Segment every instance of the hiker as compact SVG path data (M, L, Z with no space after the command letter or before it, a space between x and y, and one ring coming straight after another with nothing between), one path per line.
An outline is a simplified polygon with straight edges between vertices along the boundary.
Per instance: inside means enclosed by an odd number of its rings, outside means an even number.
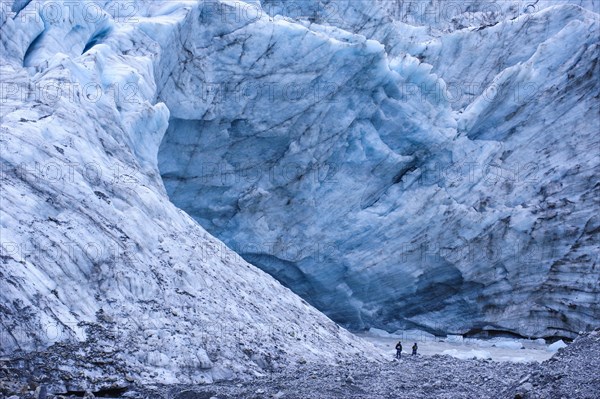
M416 341L412 347L412 356L413 356L417 355L417 351L418 347Z
M402 347L402 345L400 341L396 344L396 348L395 346L397 352L396 353L396 359L401 359Z

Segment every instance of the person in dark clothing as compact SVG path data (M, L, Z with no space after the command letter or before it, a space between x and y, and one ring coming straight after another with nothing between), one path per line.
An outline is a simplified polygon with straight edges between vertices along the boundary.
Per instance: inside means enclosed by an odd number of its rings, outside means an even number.
M397 352L396 353L396 359L400 359L401 357L402 349L402 345L400 341L396 344L396 348L395 346Z
M418 347L416 341L412 347L412 354L413 356L417 355L417 353Z

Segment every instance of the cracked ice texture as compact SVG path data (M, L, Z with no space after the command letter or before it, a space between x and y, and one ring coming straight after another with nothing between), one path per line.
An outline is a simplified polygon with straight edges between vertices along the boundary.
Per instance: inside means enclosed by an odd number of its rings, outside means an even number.
M201 4L197 2L103 2L91 3L18 1L1 3L0 26L0 71L2 79L1 184L1 228L2 262L0 286L1 344L3 354L43 348L60 341L88 342L93 350L107 349L139 383L205 382L257 372L301 359L324 363L372 352L373 348L345 331L267 274L251 266L170 202L157 167L157 150L169 123L170 111L156 93L171 90L173 72L183 75L177 62L191 37L201 32L209 38L240 27L214 23L200 29ZM106 365L103 373L123 374Z
M463 333L480 329L508 331L527 336L565 336L599 323L598 215L598 18L596 2L539 2L535 8L495 1L496 13L474 6L442 21L410 11L397 13L389 2L325 2L336 18L324 18L313 2L298 2L293 12L282 2L265 0L260 18L232 18L234 6L217 12L205 6L202 23L180 36L169 74L161 73L161 97L172 114L159 154L159 167L171 200L252 263L269 272L335 320L355 328L378 327L392 330L416 326L442 332ZM223 18L236 21L224 26Z

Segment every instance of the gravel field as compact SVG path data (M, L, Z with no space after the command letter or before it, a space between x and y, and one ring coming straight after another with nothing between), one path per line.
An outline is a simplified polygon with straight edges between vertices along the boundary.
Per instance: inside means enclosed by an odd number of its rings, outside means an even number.
M172 389L157 396L176 399L195 399L216 397L220 399L265 398L319 399L328 398L363 399L414 398L445 398L449 399L472 398L492 398L500 391L510 389L512 383L523 375L532 371L533 363L499 363L482 360L461 360L446 356L437 355L430 357L407 357L400 361L393 361L387 364L343 364L334 368L327 368L308 365L302 365L293 370L289 370L250 382L233 384L218 384L211 386L195 388L179 393Z
M422 356L404 356L400 361L392 360L386 363L363 362L357 361L340 363L336 366L326 366L311 364L297 364L261 377L241 381L229 381L199 386L163 386L141 387L132 382L117 389L92 392L52 393L51 387L60 385L45 368L43 373L33 373L19 360L21 367L15 367L15 362L4 360L0 367L0 398L19 399L54 399L84 397L170 399L326 399L334 398L347 399L389 399L393 398L420 399L502 398L521 399L598 399L600 395L600 329L581 336L565 348L560 350L550 359L541 363L501 362L480 359L464 360L444 355ZM42 368L43 361L41 353L35 366ZM73 374L67 378L78 378Z

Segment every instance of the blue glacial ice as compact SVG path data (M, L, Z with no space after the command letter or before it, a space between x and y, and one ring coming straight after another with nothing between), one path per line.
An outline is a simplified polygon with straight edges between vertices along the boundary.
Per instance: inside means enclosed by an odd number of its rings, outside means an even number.
M346 1L318 3L305 1L292 9L285 2L266 1L261 15L224 27L220 14L207 14L206 26L184 38L178 61L160 95L172 114L159 154L159 168L171 200L250 262L268 272L333 319L353 328L419 328L442 332L506 331L526 336L567 336L597 324L599 294L597 177L599 170L598 141L598 4L591 2L541 2L534 7L507 7L505 2L490 3L496 8L466 8L444 21L430 20L412 10L395 10L386 2ZM336 10L335 18L325 18L326 11Z

